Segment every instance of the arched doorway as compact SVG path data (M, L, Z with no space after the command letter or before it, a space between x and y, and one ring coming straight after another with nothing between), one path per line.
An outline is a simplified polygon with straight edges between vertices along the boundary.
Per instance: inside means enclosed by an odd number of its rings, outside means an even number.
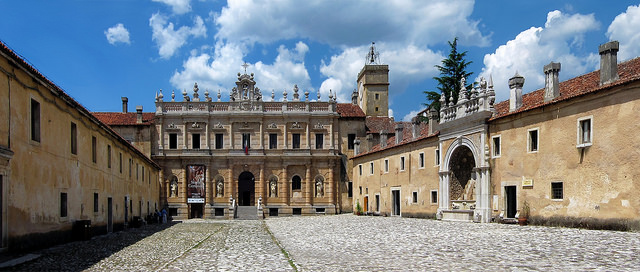
M250 172L246 171L241 173L238 179L238 206L251 206L255 205L254 201L255 195L255 176Z
M449 181L449 197L455 204L455 201L467 200L467 204L468 200L475 201L475 194L476 178L474 172L476 165L473 153L469 147L463 145L456 148L451 155L449 166L449 171L452 173ZM459 207L463 209L469 209L469 207Z

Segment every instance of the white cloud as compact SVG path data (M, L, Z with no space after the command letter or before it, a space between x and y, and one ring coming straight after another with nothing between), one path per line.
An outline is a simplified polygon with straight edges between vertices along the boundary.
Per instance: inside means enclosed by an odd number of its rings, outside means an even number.
M193 27L183 26L175 30L173 23L167 21L167 17L159 13L154 13L149 20L149 24L152 29L152 40L155 41L159 49L159 55L163 58L167 59L174 55L177 50L184 45L190 36L197 37L206 37L206 28L202 18L198 16L195 17Z
M172 9L173 13L178 14L184 14L190 11L191 11L190 0L151 0L154 2L160 2L170 6Z
M233 82L237 81L236 74L242 71L243 58L246 54L247 49L235 43L227 43L219 41L215 46L213 54L192 52L191 56L184 62L182 71L176 71L171 79L171 83L179 89L190 90L196 81L201 89L210 89L217 93L218 89L222 90L224 100L228 99L229 90L233 87ZM293 49L289 49L284 46L278 48L278 55L272 64L265 63L260 61L248 67L247 73L254 73L256 84L262 91L265 100L269 101L273 89L277 96L281 98L283 90L287 88L288 98L291 99L293 86L297 84L299 88L300 99L304 99L304 92L308 90L312 93L309 75L304 64L304 57L309 49L307 45L299 41ZM314 97L310 95L310 99Z
M217 38L252 43L268 43L284 39L292 39L303 38L340 47L345 46L357 46L374 38L380 41L394 41L424 45L442 43L457 35L462 43L487 46L490 40L481 34L477 26L478 22L468 19L473 10L474 0L453 1L445 0L421 1L335 1L311 0L302 2L293 0L274 1L262 0L231 0L223 10L214 16L218 29Z
M422 49L412 45L405 45L381 43L375 44L380 54L380 58L383 63L389 65L390 69L389 79L391 84L389 87L391 101L395 95L403 93L410 84L419 82L433 76L438 75L434 65L438 64L444 57L440 53L436 53L428 49ZM338 101L345 102L351 101L351 94L356 87L357 75L364 65L369 46L361 46L359 47L346 48L341 54L332 56L329 63L322 62L320 72L328 78L321 84L320 91L325 98L331 89L338 94Z
M114 45L119 42L122 43L130 44L129 32L128 31L124 26L122 23L119 23L114 26L107 29L104 33L107 39L110 44Z
M615 18L608 28L607 35L610 40L616 40L620 42L620 49L618 55L620 60L625 60L640 56L640 47L636 45L640 44L640 32L636 31L640 28L640 5L638 6L629 6L626 11L615 17Z
M413 120L411 119L416 116L420 111L421 110L414 110L412 111L411 111L403 117L402 121L408 122Z
M562 63L560 75L561 80L585 73L596 65L598 58L596 54L592 53L586 56L577 56L571 52L572 48L580 47L585 33L600 28L593 14L586 15L578 14L564 14L559 11L552 11L548 13L547 20L544 27L532 27L520 33L512 40L498 47L494 53L485 55L484 60L485 66L479 76L487 78L492 75L498 102L509 98L508 79L514 75L516 71L525 78L525 92L532 91L544 87L544 81L543 66L552 61Z

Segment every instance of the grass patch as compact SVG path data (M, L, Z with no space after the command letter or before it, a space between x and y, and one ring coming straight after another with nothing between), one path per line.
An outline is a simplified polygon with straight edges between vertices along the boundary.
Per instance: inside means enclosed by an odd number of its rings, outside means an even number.
M267 233L271 236L272 239L280 249L283 254L286 258L289 264L296 272L299 271L293 260L285 249L279 242L275 237L273 234L266 225L267 224L263 221L262 223L263 227Z
M620 219L607 219L587 218L583 218L563 216L542 217L538 216L533 216L529 218L529 224L534 225L554 227L561 227L578 228L596 230L630 231L640 231L640 220Z

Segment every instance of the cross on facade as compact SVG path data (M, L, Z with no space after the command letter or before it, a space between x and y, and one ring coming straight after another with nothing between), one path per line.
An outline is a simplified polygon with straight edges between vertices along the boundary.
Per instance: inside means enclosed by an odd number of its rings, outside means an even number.
M244 68L244 73L246 74L247 67L249 66L246 62L242 65Z

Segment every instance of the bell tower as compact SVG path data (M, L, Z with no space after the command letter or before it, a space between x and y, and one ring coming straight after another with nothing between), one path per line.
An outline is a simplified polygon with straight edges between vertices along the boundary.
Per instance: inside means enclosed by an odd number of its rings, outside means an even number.
M358 94L358 104L367 116L371 116L388 117L388 93L389 81L388 76L389 72L388 65L379 64L379 54L375 48L375 44L373 41L366 57L365 65L359 73L357 78Z

